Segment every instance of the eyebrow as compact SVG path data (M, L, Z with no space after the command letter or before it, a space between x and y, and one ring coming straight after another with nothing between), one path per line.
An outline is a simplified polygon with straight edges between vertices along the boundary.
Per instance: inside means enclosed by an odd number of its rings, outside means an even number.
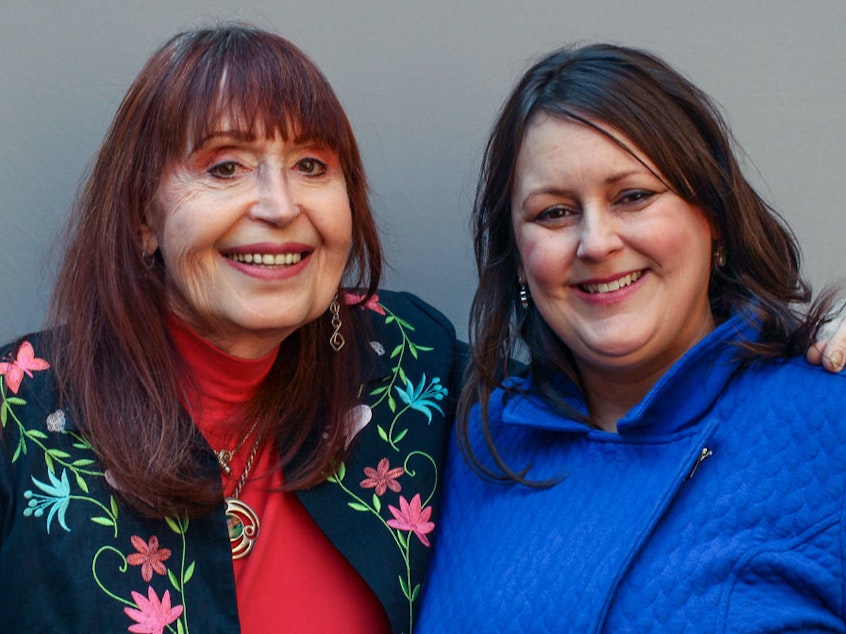
M189 155L194 154L200 151L210 143L217 140L248 144L258 142L262 136L244 130L236 129L226 130L217 130L209 133L200 138L197 144L190 150ZM337 150L326 144L310 138L296 138L288 140L290 145L297 148L306 149L312 148L329 150L337 153Z
M242 130L236 130L215 130L199 138L195 144L189 149L189 154L193 154L199 151L213 141L220 140L225 141L230 140L236 142L251 142L256 140L255 135Z
M603 181L603 185L613 185L629 177L644 174L646 174L653 178L657 178L654 173L644 167L640 168L634 168L622 171L612 175ZM572 196L572 190L555 186L551 186L532 191L522 199L521 205L538 196L550 195L555 196Z

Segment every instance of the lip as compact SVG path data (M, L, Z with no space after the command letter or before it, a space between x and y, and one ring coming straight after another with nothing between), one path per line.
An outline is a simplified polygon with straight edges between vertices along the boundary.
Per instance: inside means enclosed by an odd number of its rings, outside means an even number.
M253 278L264 280L282 280L297 276L307 266L314 251L314 247L301 243L290 242L281 244L275 243L256 243L221 249L220 253L226 263L238 271ZM267 263L268 256L275 258L274 263ZM261 256L264 261L260 262L254 256Z
M586 302L601 305L615 304L622 301L638 290L648 275L648 269L641 269L616 274L602 278L592 278L570 285L574 292Z

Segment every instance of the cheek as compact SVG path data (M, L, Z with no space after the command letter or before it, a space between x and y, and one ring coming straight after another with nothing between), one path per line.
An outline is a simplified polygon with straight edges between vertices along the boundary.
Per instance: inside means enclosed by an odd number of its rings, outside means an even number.
M688 271L693 275L703 275L707 278L709 277L712 257L713 244L710 234L710 227L704 222L691 223L687 226L685 231L674 232L670 231L656 232L652 238L654 247L659 250L674 261L679 269Z
M184 217L177 213L173 213L165 223L164 229L160 236L160 245L166 264L172 267L183 267L187 261L196 258L203 245L206 241L202 231L209 226L191 221L190 218Z
M208 256L215 252L217 242L228 233L241 214L241 207L237 198L226 194L197 191L192 191L173 199L166 205L162 204L161 219L161 229L158 233L161 247L166 259L175 260Z
M542 287L547 286L560 285L569 267L572 258L571 249L566 238L561 233L542 232L527 232L517 240L517 246L522 264L524 274L534 285Z
M324 244L334 257L342 257L345 261L352 242L352 216L348 199L344 190L343 195L336 195L327 199L322 207L330 211L324 214L318 214L315 223L316 227L322 238Z

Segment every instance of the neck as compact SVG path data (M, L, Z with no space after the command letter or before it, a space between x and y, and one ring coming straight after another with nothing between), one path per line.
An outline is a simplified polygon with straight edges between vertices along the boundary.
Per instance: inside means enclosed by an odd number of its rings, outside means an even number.
M716 324L712 314L708 311L704 313L701 322L692 322L687 336L653 355L640 361L634 360L641 351L634 352L635 357L627 361L624 357L608 362L601 359L597 362L586 359L577 359L576 363L582 378L592 422L603 430L616 432L618 422L629 410L642 401L653 387L670 368L701 340L714 330Z
M174 346L184 365L182 381L184 386L185 405L194 420L214 447L227 445L216 438L209 438L209 431L214 436L221 435L225 438L242 434L244 430L226 428L239 423L237 414L256 394L262 382L270 370L276 358L276 350L257 360L240 359L226 353L192 330L175 316L168 315L168 325Z
M597 371L591 368L580 368L587 396L587 400L591 421L599 428L616 434L618 421L645 397L664 372L663 370L657 373L645 376L629 377L610 373L606 370Z

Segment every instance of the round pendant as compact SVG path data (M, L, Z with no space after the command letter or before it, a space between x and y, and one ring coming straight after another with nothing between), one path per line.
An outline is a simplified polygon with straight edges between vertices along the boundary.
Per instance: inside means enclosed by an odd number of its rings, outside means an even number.
M250 506L238 499L229 497L225 499L226 505L225 511L232 555L233 559L239 559L247 556L251 551L257 538L260 527L259 518Z

